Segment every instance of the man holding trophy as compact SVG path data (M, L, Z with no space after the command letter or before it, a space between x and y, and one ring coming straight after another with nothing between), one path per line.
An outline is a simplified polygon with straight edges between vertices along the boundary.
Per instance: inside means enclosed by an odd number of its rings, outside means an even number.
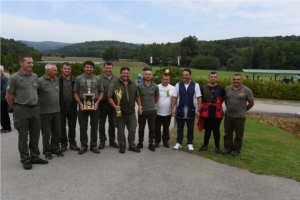
M84 73L76 78L74 87L73 91L74 97L78 104L79 104L78 119L80 127L80 132L81 148L77 154L83 154L87 151L88 145L87 127L88 125L88 117L90 117L91 132L90 151L91 151L99 155L100 151L97 147L97 138L98 118L99 120L98 113L98 106L103 97L104 91L103 86L99 77L93 74L94 68L94 63L91 61L86 61L84 64Z
M135 111L135 103L136 101L139 107L138 115L142 114L142 110L140 97L135 82L129 79L130 73L130 69L127 67L122 67L120 70L120 79L110 85L108 92L108 101L116 111L115 120L115 125L118 130L117 136L119 145L119 153L125 153L126 141L124 128L125 130L125 124L128 130L128 142L129 146L128 150L139 153L141 151L135 147L135 134L137 122Z

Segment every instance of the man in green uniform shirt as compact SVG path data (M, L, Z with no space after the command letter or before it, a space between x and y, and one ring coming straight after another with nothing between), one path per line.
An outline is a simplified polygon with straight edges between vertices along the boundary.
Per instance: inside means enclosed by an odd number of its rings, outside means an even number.
M137 144L137 148L139 149L143 148L144 135L144 131L146 123L146 121L148 122L149 132L149 144L148 149L152 151L156 151L153 144L155 132L155 124L157 112L156 109L156 104L159 98L159 91L158 86L154 83L152 81L152 76L153 78L152 72L150 68L146 68L144 74L144 81L137 86L140 95L142 106L143 113L138 117L139 131L139 143Z
M88 117L90 117L91 132L90 151L91 151L99 155L100 151L97 147L97 132L99 115L98 110L98 106L100 101L102 100L104 91L103 86L99 77L93 74L94 68L94 63L91 61L86 61L84 64L84 73L76 78L73 93L75 99L79 105L78 118L79 123L80 127L80 132L81 148L77 154L83 154L87 151L88 145L87 127L88 125ZM83 100L84 100L83 94L88 92L87 81L91 82L91 87L90 92L95 94L95 99L94 110L84 110Z
M32 73L33 64L33 60L31 56L27 55L21 55L19 58L20 70L9 78L6 94L6 98L9 105L13 110L14 122L14 126L18 131L19 136L18 139L18 146L22 164L24 169L28 170L32 169L32 164L48 164L48 161L44 160L39 157L40 153L38 145L39 141L40 131L40 119L38 107L37 108L38 98L37 92L38 86L38 76L34 73ZM29 137L29 146L28 143L28 135Z
M118 130L117 134L119 146L119 153L125 153L126 141L125 137L125 133L124 129L126 124L128 131L128 142L129 146L128 150L139 153L141 150L135 147L135 134L137 123L135 111L135 103L136 101L140 109L139 110L139 114L142 114L141 103L140 97L135 83L129 79L130 73L130 69L127 67L122 67L120 70L120 79L110 85L108 93L108 100L117 113L121 111L121 117L115 117L115 125ZM121 92L119 106L115 92L115 91Z
M99 121L99 138L100 142L99 149L103 149L105 146L105 142L107 139L105 132L105 128L106 118L108 117L109 126L108 129L109 142L110 146L117 148L119 148L119 146L115 141L115 136L114 115L114 108L109 104L107 96L109 87L112 83L118 80L118 78L116 75L112 74L113 68L113 63L108 61L104 63L103 72L104 73L99 76L103 85L104 89L104 96L99 105L100 116Z
M41 119L41 127L43 139L43 153L46 159L48 160L52 159L52 154L56 154L57 156L62 157L63 155L59 145L61 138L61 119L60 115L59 94L59 81L57 77L56 77L58 72L55 64L47 64L45 67L45 75L38 79L39 84L38 93L39 99L38 103Z

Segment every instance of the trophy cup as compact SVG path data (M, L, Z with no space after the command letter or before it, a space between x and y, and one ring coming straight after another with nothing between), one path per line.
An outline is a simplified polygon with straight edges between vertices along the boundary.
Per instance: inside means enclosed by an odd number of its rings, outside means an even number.
M120 106L121 98L122 100L123 89L119 88L115 89L114 91L117 103L118 106ZM121 111L116 111L116 117L121 117L122 116Z
M83 93L84 103L83 101L83 106L84 108L82 109L86 111L91 110L95 110L95 93L91 93L91 90L90 92L92 85L92 80L87 80L86 79L85 84L88 90L88 93Z

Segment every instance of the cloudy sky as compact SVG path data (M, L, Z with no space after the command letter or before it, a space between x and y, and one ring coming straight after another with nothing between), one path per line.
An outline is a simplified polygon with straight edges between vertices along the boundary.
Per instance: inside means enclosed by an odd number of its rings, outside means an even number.
M179 42L185 37L190 35L195 36L200 40L214 40L225 39L248 36L275 36L300 35L300 0L288 1L259 1L255 0L247 1L242 1L238 0L234 1L213 0L207 1L150 1L146 0L132 1L103 1L99 0L89 1L59 1L55 0L49 1L35 1L21 0L17 1L9 0L1 0L1 37L10 38L17 40L40 41L52 41L59 42L76 43L88 41L111 40L122 41L132 43L142 43L147 44L156 43Z

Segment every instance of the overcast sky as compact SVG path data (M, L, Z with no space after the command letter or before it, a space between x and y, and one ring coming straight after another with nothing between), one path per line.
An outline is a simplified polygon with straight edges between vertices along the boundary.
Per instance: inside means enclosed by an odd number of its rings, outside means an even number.
M143 0L137 1L71 1L73 0L65 1L29 1L23 0L21 1L1 0L1 37L17 40L40 41L49 41L75 43L90 41L111 40L122 41L130 43L142 43L147 44L156 43L179 42L185 37L190 35L195 36L200 40L215 40L249 36L253 37L268 36L275 36L300 35L300 1L259 1L255 0L247 1L150 1Z

